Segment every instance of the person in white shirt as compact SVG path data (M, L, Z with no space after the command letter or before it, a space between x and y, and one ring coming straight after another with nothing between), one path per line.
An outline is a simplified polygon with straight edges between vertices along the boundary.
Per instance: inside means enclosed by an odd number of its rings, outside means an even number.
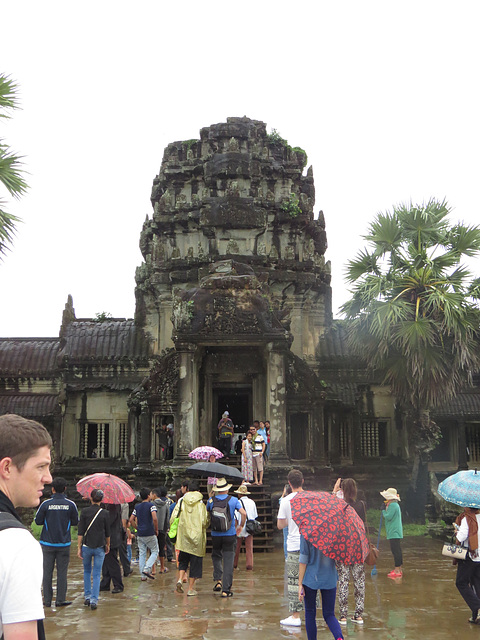
M238 567L239 556L243 541L245 541L246 559L246 570L253 570L253 536L246 531L246 524L247 520L255 520L258 516L257 508L255 503L251 498L247 497L250 493L245 484L242 484L238 490L234 491L238 496L239 500L246 512L246 521L241 531L237 535L237 542L234 563L234 568ZM236 514L237 519L240 517Z
M292 469L287 476L292 492L281 500L277 518L277 526L280 530L288 526L287 549L287 559L286 561L288 585L287 585L289 609L290 616L280 621L281 625L300 627L301 625L300 613L303 609L303 603L299 600L298 595L299 562L300 552L300 533L298 527L292 518L290 501L300 492L303 491L303 484L304 480L302 472L298 470Z
M478 624L478 612L480 609L480 548L480 510L472 508L466 507L461 515L457 517L455 524L457 540L469 549L465 560L459 560L457 566L456 587L471 610L472 615L468 622Z
M263 475L264 471L263 460L263 455L266 446L265 441L262 436L257 434L254 439L252 457L254 480L255 485L263 485Z
M17 507L38 507L43 491L44 485L52 482L50 471L52 440L48 432L41 424L14 414L7 414L0 417L0 636L5 639L40 640L45 638L43 626L44 613L41 592L43 572L43 557L40 545L22 523L16 511Z

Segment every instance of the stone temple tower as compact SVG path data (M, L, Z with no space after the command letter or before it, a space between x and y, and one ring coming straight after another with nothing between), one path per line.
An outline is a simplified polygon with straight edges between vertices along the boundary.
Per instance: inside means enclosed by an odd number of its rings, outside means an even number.
M315 379L315 355L318 342L331 320L330 268L323 257L327 246L323 212L315 220L313 210L315 193L312 169L305 171L307 156L303 149L293 148L275 132L267 135L265 123L243 117L201 129L200 139L175 142L166 147L159 175L154 180L152 194L153 216L145 221L139 244L145 261L136 272L136 322L151 338L154 352L158 357L156 368L137 400L151 416L168 414L175 417L176 459L181 458L196 445L214 442L217 421L227 407L235 424L247 426L254 418L271 420L273 458L285 459L288 447L288 424L302 423L306 447L321 426L313 415L315 402L321 401ZM144 428L145 459L152 446ZM308 409L300 406L310 393Z

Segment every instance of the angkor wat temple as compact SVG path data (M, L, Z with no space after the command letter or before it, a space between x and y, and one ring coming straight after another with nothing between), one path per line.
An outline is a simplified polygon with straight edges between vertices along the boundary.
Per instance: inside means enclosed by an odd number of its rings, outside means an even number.
M72 298L68 297L58 338L0 338L0 413L13 412L39 420L50 429L55 439L57 471L100 469L142 477L154 474L176 475L186 463L188 451L202 444L216 444L217 422L227 408L240 433L255 419L271 420L270 482L284 483L285 471L292 465L306 470L317 486L326 488L337 475L354 475L366 488L376 491L393 485L401 491L407 486L410 467L408 428L387 387L368 376L365 367L347 353L342 324L332 318L330 265L325 260L327 241L323 212L314 217L315 192L312 168L306 170L307 154L266 130L264 123L246 118L228 118L226 122L201 129L200 139L171 143L165 150L159 174L154 180L151 198L153 213L141 230L140 245L144 261L137 270L135 319L76 319ZM439 410L435 416L443 431L443 440L434 452L429 468L443 474L480 460L480 395L475 387ZM174 423L174 460L162 460L159 427L164 422Z

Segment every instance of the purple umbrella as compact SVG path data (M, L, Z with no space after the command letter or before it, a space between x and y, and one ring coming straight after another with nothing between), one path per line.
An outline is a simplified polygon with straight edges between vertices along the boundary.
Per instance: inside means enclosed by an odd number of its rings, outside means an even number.
M216 448L209 446L200 446L191 451L188 455L188 457L197 460L205 460L205 461L209 460L210 456L213 455L215 456L216 460L222 458L224 454Z

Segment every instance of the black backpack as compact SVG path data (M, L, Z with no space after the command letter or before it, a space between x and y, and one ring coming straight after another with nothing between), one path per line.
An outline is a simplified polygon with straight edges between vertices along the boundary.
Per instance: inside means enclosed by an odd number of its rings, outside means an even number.
M6 512L0 512L0 531L2 531L11 528L17 528L28 529L12 515ZM45 640L45 635L43 623L43 620L37 620L37 632L39 640ZM3 640L4 637L2 633L1 640Z
M211 513L211 525L212 531L226 533L230 528L232 519L230 512L229 503L231 496L227 496L226 499L219 499L216 495L212 499L213 501Z

